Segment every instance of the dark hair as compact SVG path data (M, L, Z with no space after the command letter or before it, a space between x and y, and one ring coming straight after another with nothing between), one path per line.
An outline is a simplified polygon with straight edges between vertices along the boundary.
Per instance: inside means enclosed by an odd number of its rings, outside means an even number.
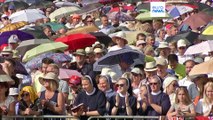
M178 58L176 54L170 54L168 57L168 61L173 62L175 61L178 62Z
M46 64L50 64L54 63L53 59L49 58L43 58L42 61L42 63Z
M145 41L146 39L146 35L143 33L138 33L136 37L137 41L139 37L140 36L145 37Z
M105 17L108 18L108 16L104 14L104 15L101 16L101 18Z
M13 68L14 67L16 66L16 62L11 58L6 58L5 61L7 61L12 64Z
M9 84L6 82L0 82L0 84L4 86L6 89L7 87L7 91L5 93L6 98L9 94Z

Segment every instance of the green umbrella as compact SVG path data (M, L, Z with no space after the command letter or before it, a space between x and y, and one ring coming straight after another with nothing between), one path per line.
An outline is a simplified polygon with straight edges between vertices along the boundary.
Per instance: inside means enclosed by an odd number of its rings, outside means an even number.
M14 6L16 10L22 10L28 8L29 6L26 2L20 1L9 1L11 2L6 2L0 7L3 8L5 6L9 6L10 5Z
M54 32L56 32L61 29L64 28L66 29L66 27L62 24L54 22L48 22L50 23L46 23L41 26L44 26L49 25Z
M55 5L54 4L54 3L50 1L46 0L40 0L40 2L38 2L31 4L29 8L32 9L43 8L47 8Z
M62 17L66 17L75 12L76 11L80 10L81 9L75 6L70 6L72 7L62 7L58 9L57 9L49 15L49 18L52 20L58 19Z
M63 51L67 49L68 47L69 46L61 42L52 42L50 43L45 43L38 46L34 48L29 50L30 51L27 51L23 57L22 61L25 62L26 62L39 55L43 53L49 52L54 51L52 52L56 51L55 52L59 51Z
M38 26L33 27L27 28L23 30L20 30L30 34L34 36L34 38L41 39L49 39L45 34L42 29L42 27Z
M153 20L166 19L171 18L171 17L167 12L165 16L166 17L151 17L151 13L149 12L143 12L145 13L140 13L135 19L144 21L149 20Z

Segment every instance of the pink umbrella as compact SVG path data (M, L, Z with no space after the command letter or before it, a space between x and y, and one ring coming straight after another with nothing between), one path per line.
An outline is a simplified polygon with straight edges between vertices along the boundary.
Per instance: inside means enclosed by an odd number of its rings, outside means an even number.
M81 73L77 72L79 71L67 69L60 68L59 73L59 78L62 79L70 79L71 76L75 75L81 77L82 77Z
M202 42L198 44L190 46L186 51L184 54L186 55L190 55L202 53L207 53L213 51L213 40L209 40L209 41Z

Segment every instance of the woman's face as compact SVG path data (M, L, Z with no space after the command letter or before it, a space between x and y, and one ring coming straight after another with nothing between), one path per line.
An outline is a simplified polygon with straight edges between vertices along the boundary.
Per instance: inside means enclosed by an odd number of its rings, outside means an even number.
M44 82L43 86L46 88L50 87L50 84L51 80L45 79L43 80Z
M169 86L166 88L173 93L175 92L177 87L178 87L178 85L177 81L172 81L174 82L171 82Z
M85 91L90 93L91 91L92 93L93 87L89 80L82 80L82 87Z
M100 78L99 81L99 85L98 86L101 91L106 92L108 89L109 91L109 84L108 84L106 79L104 78Z
M147 88L145 86L141 86L143 87L140 87L140 95L143 96L147 94Z
M118 92L121 93L125 94L127 92L128 88L127 83L126 85L126 80L124 79L120 79L122 80L119 80L117 84Z
M186 97L186 95L184 91L182 90L181 89L178 93L178 99L180 102L184 102Z
M213 100L213 88L211 87L207 87L206 91L206 95L208 99Z
M21 95L22 99L25 101L30 101L30 94L31 93L27 92L24 91Z

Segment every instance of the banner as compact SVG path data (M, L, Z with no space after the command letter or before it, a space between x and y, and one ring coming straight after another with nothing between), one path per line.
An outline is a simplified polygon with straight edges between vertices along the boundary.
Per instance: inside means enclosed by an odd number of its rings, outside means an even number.
M166 7L165 2L151 2L150 8L151 7L150 9L151 17L165 17L166 16L166 12L165 5Z

